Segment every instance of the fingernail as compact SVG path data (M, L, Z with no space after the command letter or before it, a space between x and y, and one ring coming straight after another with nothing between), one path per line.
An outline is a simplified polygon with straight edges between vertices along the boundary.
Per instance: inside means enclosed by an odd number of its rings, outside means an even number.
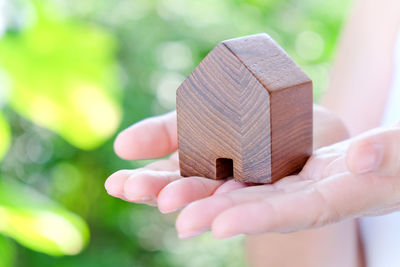
M107 194L113 197L119 198L120 196L119 192L112 190L108 190L106 189Z
M236 233L214 233L213 231L213 237L219 239L226 239L234 237L240 234Z
M361 148L357 154L358 156L355 163L355 172L360 174L369 172L374 171L378 169L382 161L383 155L383 148L381 145L377 144L370 144Z
M178 233L178 237L181 239L186 239L201 235L202 234L210 229L211 228L205 228L205 229L195 232L182 233Z
M134 197L128 197L127 195L123 194L122 196L126 199L132 202L141 203L150 205L155 206L157 205L157 198L153 196Z
M157 206L157 198L153 196L144 196L146 197L142 197L140 201L138 201L138 202L152 206Z
M164 214L176 212L180 210L181 209L183 208L181 207L180 207L173 209L161 209L159 206L159 211Z
M112 196L117 197L118 193L118 190L115 189L112 184L106 183L110 180L107 180L105 184L105 189L107 193L108 194Z

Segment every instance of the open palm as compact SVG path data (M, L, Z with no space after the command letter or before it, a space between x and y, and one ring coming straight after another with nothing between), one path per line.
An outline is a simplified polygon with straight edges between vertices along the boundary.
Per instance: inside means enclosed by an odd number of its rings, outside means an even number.
M297 175L289 176L271 185L263 185L251 186L231 180L213 180L201 177L192 177L182 178L179 173L179 164L177 152L176 113L172 112L163 116L147 119L132 126L121 133L117 138L115 144L115 151L122 158L132 160L157 158L174 153L167 159L163 159L152 163L143 168L132 170L121 170L110 176L106 182L106 189L110 195L132 202L156 205L162 213L169 213L183 208L177 220L176 225L180 237L185 238L197 235L207 230L212 230L214 237L224 238L239 234L256 234L270 231L286 232L321 226L348 217L354 216L367 209L373 210L374 199L367 196L369 189L379 181L372 175L360 178L347 170L345 156L349 140L316 150L302 171ZM325 110L315 106L314 111L314 146L318 148L341 140L347 137L346 130L339 120ZM386 186L379 189L383 194L390 189Z

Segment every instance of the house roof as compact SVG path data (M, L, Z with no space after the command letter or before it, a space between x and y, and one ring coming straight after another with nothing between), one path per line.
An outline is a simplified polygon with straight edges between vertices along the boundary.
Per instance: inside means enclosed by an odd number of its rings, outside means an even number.
M223 41L222 44L234 54L260 82L267 90L271 92L295 86L296 85L311 82L311 80L281 47L267 34L263 33Z

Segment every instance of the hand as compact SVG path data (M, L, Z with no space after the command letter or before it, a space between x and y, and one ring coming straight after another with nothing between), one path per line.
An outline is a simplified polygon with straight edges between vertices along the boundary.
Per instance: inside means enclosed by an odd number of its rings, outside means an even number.
M207 197L215 193L220 193L233 190L239 188L245 187L245 184L235 182L233 179L223 180L213 180L201 177L189 177L182 180L179 171L179 163L177 151L177 136L176 113L172 112L162 116L150 118L140 122L134 125L120 133L115 141L114 148L117 154L122 158L130 160L149 159L162 157L174 153L167 159L159 160L139 169L133 170L122 170L115 173L108 178L105 184L108 193L113 196L118 197L127 201L152 205L158 205L161 212L166 213L172 212L196 200Z
M365 133L355 138L316 150L299 175L287 177L272 185L253 186L210 197L194 202L183 210L177 220L177 229L183 232L210 228L215 236L224 238L240 234L258 234L266 232L288 232L317 227L340 221L344 219L385 214L400 209L400 124L389 128L379 128Z
M312 180L303 179L300 175L282 179L278 184L248 187L244 184L235 182L231 179L224 181L217 181L199 177L191 177L183 179L179 176L177 155L173 154L169 159L155 162L141 169L120 171L112 175L106 182L106 187L109 194L132 202L152 204L157 204L161 212L172 212L192 202L195 202L184 209L177 221L177 227L181 237L189 237L210 228L214 219L224 212L241 204L262 203L266 197L277 197L312 184ZM175 112L159 117L151 118L134 125L121 133L117 138L115 144L115 149L118 155L126 159L143 159L163 156L176 150L177 146ZM338 141L348 136L339 120L325 110L315 106L314 115L315 126L314 131L314 143L319 146ZM246 220L240 214L240 218L236 218L219 229L213 229L214 234L220 238L232 234L229 229L233 230L232 226L241 227L241 219ZM260 231L256 228L251 231L244 229L239 233L255 233ZM264 216L258 211L255 218ZM308 168L317 173L318 168ZM320 168L320 172L326 168ZM333 160L333 156L329 159ZM205 198L204 200L196 201Z

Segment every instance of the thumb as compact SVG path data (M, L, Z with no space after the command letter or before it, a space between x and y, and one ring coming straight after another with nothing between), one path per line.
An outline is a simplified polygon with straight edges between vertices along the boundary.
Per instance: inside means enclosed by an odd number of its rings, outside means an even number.
M355 139L350 145L346 157L346 163L348 168L351 172L359 174L371 172L382 173L380 174L395 176L400 175L400 123L399 123L389 128L379 128L369 131Z

